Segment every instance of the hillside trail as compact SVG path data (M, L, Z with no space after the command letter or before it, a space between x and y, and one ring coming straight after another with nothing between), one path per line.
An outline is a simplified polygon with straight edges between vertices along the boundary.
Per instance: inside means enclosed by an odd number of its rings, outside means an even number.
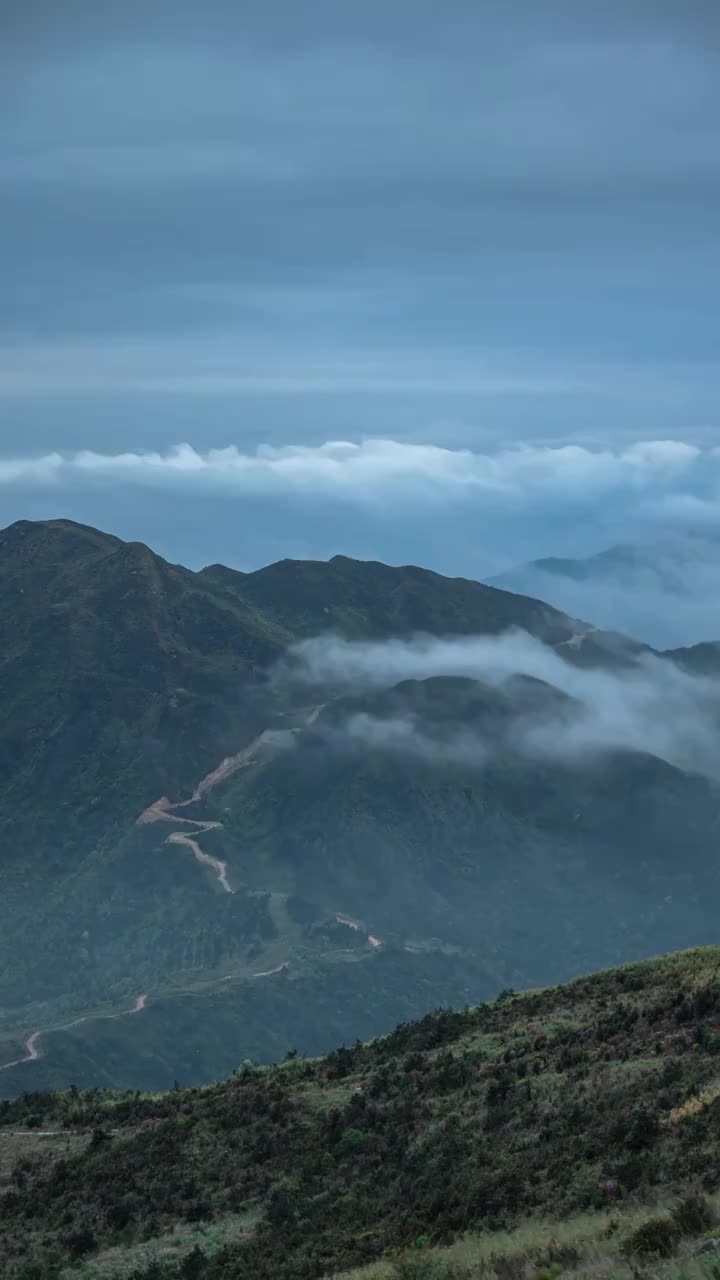
M567 639L560 642L554 646L556 650L566 647L573 650L581 650L585 640L592 636L598 628L591 626L583 630L576 632Z
M225 781L240 769L253 763L264 746L288 747L301 728L288 729L266 729L241 751L225 759L197 784L190 798L173 803L165 795L149 806L136 821L136 825L145 825L159 821L174 823L180 822L195 828L192 833L178 829L167 836L165 843L179 845L189 848L198 862L212 868L223 890L228 893L234 892L228 880L226 862L204 852L195 837L206 831L221 827L221 822L192 819L181 816L176 811L197 802L217 785ZM327 704L323 703L304 709L303 728L312 725ZM362 929L360 924L349 917L337 914L337 922L357 931ZM373 935L366 934L368 946L375 948L382 946L382 941ZM268 976L285 968L284 963L275 969L252 975L256 977Z
M363 932L361 924L349 917L337 913L335 918L337 922L357 932ZM374 948L382 946L382 941L371 934L366 934L366 940L369 945Z
M29 1062L38 1060L40 1056L38 1041L40 1037L49 1033L69 1029L88 1021L107 1020L112 1020L139 1013L146 1007L149 994L145 993L137 997L132 1007L115 1013L99 1014L88 1014L56 1027L42 1029L34 1032L25 1040L24 1045L27 1052L25 1056L4 1064L0 1064L0 1071Z
M234 893L228 880L226 862L203 851L196 837L210 830L223 827L219 821L188 818L174 812L198 801L215 787L239 770L253 763L264 746L287 747L302 728L315 722L326 703L307 708L302 727L287 729L266 729L246 747L234 755L226 758L197 784L189 798L178 802L171 802L167 796L161 797L146 808L135 821L138 826L161 822L193 828L192 833L182 829L172 831L164 842L189 847L196 861L213 869L224 892ZM58 1031L69 1029L88 1021L120 1018L141 1012L146 1006L149 997L147 993L138 996L132 1008L109 1014L88 1014L56 1027L43 1028L32 1033L24 1042L25 1056L0 1065L0 1072L36 1060L41 1056L38 1044L40 1037ZM288 962L284 961L271 969L254 973L251 977L258 979L278 974L288 968ZM348 916L337 915L337 921L356 931L362 927ZM369 934L366 940L371 947L382 946L381 940ZM221 981L231 981L231 974Z
M178 829L167 836L165 843L179 845L189 848L197 862L212 869L223 891L230 894L234 892L228 879L226 862L203 851L196 837L207 831L222 827L222 822L192 819L179 815L175 811L198 802L214 788L228 779L239 770L253 764L263 747L287 747L292 743L300 728L287 729L265 729L247 746L237 753L222 760L219 765L198 782L189 798L178 802L171 802L167 796L163 796L146 808L136 821L136 825L146 825L159 821L184 824L195 829L192 833ZM324 703L308 709L302 727L312 724L323 709Z

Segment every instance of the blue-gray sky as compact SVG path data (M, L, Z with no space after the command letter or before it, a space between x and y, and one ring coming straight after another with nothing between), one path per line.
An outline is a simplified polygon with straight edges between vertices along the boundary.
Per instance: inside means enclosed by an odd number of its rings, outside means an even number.
M163 554L195 566L214 559L249 567L286 555L357 554L479 576L538 554L584 554L671 522L712 523L720 512L718 310L720 279L720 13L715 0L612 0L601 6L578 0L363 0L271 0L196 5L160 0L113 5L13 1L1 18L0 187L4 223L0 374L0 521L63 514L150 542Z

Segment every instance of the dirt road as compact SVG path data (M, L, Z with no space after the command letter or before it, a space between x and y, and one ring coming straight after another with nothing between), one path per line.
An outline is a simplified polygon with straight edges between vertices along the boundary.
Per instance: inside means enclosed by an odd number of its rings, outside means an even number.
M222 889L229 894L234 892L228 880L227 863L204 852L198 842L196 837L206 831L223 826L220 822L195 820L178 815L174 811L198 802L212 789L232 776L236 771L253 763L263 748L285 749L292 745L300 728L285 729L266 729L253 740L249 745L233 756L227 757L197 784L189 798L178 802L171 802L167 796L163 796L146 808L136 821L136 825L147 825L158 821L183 824L194 828L193 834L183 831L175 831L167 837L166 843L188 847L198 863L212 868ZM322 704L310 709L303 724L311 724L322 709Z
M336 913L336 921L341 924L353 930L358 932L362 931L359 923L350 918ZM374 948L382 946L382 941L373 935L367 933L366 938L369 945Z
M40 1056L38 1045L38 1041L41 1036L54 1032L70 1029L87 1021L104 1020L111 1020L139 1013L146 1007L149 994L145 993L137 997L132 1007L115 1013L85 1015L65 1024L55 1027L42 1029L34 1032L24 1041L27 1052L24 1057L0 1065L0 1071L32 1061L36 1061Z
M194 838L184 831L176 831L167 837L166 843L182 845L189 847L197 861L211 867L217 876L219 882L225 892L230 893L234 892L227 879L227 863L204 852ZM217 822L201 824L202 830L206 830L213 826L218 826Z
M39 1052L37 1048L37 1041L42 1032L37 1030L25 1040L24 1044L27 1051L26 1056L1 1065L0 1066L0 1071L31 1061L36 1061L39 1057Z
M282 749L291 746L297 734L301 731L300 727L288 729L266 729L245 748L234 755L226 758L197 784L191 796L183 801L173 802L166 796L161 797L146 808L136 820L138 826L161 822L193 828L192 833L185 830L174 830L167 836L166 843L188 847L198 863L212 868L223 890L228 893L234 893L228 879L226 862L204 852L196 839L202 833L222 827L221 822L188 818L174 812L201 800L203 796L238 770L253 763L264 747ZM24 1042L25 1056L0 1065L0 1071L38 1059L40 1055L38 1044L39 1038L51 1032L69 1029L87 1021L117 1018L139 1013L147 1006L148 994L141 994L136 1000L132 1008L111 1014L85 1015L61 1026L41 1029L32 1033ZM325 704L308 708L303 724L308 725L314 722ZM289 966L286 961L272 969L253 974L252 978L261 978L281 972ZM357 924L346 918L337 917L351 928L360 928ZM377 940L368 936L368 942L373 946L381 945Z

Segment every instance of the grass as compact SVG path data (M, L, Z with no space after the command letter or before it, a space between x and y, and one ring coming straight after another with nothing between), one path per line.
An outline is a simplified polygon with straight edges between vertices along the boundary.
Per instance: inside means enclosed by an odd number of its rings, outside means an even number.
M561 1221L530 1218L511 1231L468 1233L448 1247L418 1247L364 1267L326 1274L325 1280L404 1280L417 1273L417 1280L536 1280L571 1275L576 1280L652 1280L704 1280L717 1274L715 1257L692 1256L698 1240L686 1241L675 1258L654 1260L645 1265L636 1257L629 1259L623 1249L625 1241L657 1216L670 1216L671 1204L659 1204L622 1210L615 1206L598 1213L577 1215ZM720 1201L713 1197L707 1203L720 1222Z
M671 1111L667 1119L668 1124L674 1124L689 1117L697 1115L720 1097L720 1081L716 1081L704 1088L699 1093Z
M102 1252L91 1260L66 1268L61 1272L59 1280L127 1280L136 1270L156 1261L162 1264L171 1264L180 1260L197 1246L210 1258L225 1246L241 1239L253 1231L261 1217L261 1208L256 1206L243 1213L226 1216L220 1223L176 1226L163 1235L129 1247L120 1245Z

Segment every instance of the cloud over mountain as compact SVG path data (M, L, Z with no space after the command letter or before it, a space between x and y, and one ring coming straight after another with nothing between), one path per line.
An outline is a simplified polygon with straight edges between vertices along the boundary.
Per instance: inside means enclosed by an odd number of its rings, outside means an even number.
M384 717L355 711L343 727L347 736L370 747L410 753L426 758L482 767L498 748L516 750L540 759L582 764L605 753L630 750L655 755L674 765L720 779L720 681L690 674L669 661L642 653L628 668L606 670L575 665L555 650L520 630L494 636L401 639L371 643L349 642L338 637L320 636L294 646L299 676L311 685L330 684L353 689L376 689L410 680L450 677L475 679L507 694L509 701L502 728L488 733L471 725L447 726L435 732L412 712ZM527 689L512 682L518 676L540 680L567 696L559 702L551 698L545 705L527 697Z
M501 574L538 555L588 555L621 540L646 545L652 553L632 564L609 562L606 576L577 582L546 573L502 579L497 584L545 599L575 616L625 632L663 648L720 636L720 558L716 552L720 523L720 449L678 439L640 440L616 447L528 442L503 447L458 447L395 437L314 440L311 435L301 443L199 448L187 443L164 449L45 451L0 456L0 505L7 520L20 515L52 517L68 515L158 545L168 557L194 567L220 560L248 570L284 557L325 559L337 553L394 563L418 563L445 573L479 579ZM183 512L182 533L175 532L178 508ZM669 590L668 565L677 598Z

